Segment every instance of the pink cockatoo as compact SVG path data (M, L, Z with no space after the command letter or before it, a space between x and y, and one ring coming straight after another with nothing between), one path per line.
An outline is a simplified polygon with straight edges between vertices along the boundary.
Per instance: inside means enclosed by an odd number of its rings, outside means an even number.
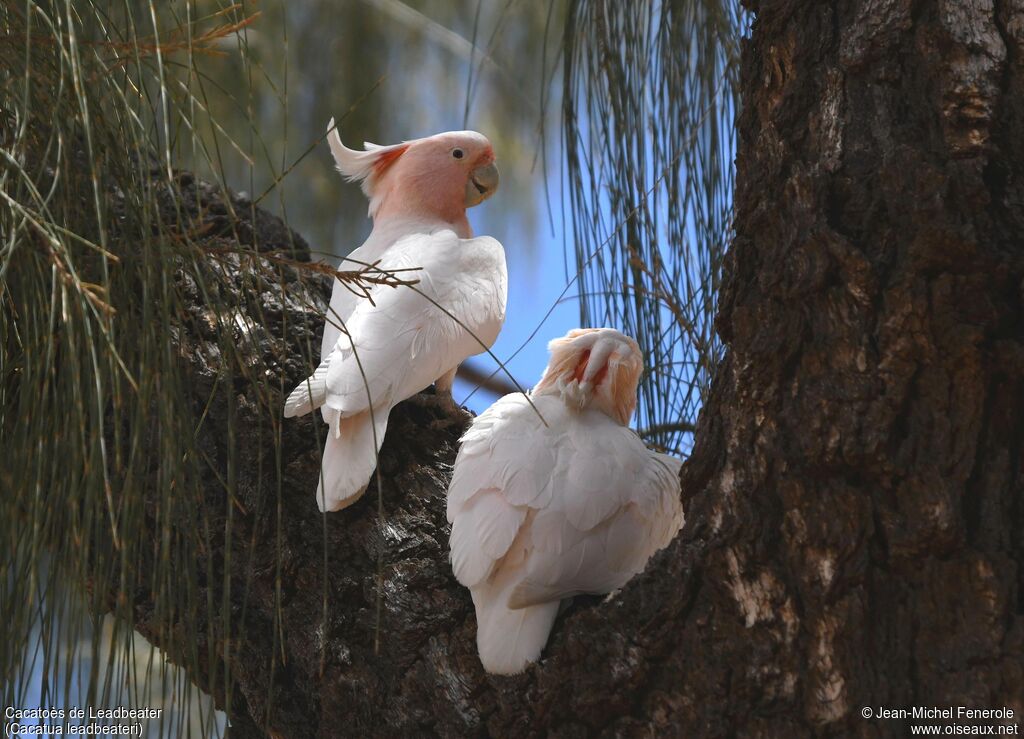
M330 428L324 448L317 501L322 511L339 510L357 501L370 481L392 406L434 383L440 393L449 393L458 365L469 356L485 351L494 342L504 321L507 285L505 257L501 244L488 236L473 238L465 211L493 194L499 182L492 147L485 137L473 131L449 132L392 146L364 145L365 152L346 148L335 130L327 137L338 170L350 180L361 182L375 226L367 240L344 260L340 269L357 269L374 262L381 271L418 270L396 274L398 278L419 280L415 287L376 285L366 299L335 283L322 341L321 364L286 400L285 417L303 415L318 407Z
M614 329L577 329L550 343L551 360L538 385L528 394L534 409L523 394L506 395L473 421L462 439L447 497L451 558L456 579L470 589L477 616L477 644L483 667L492 674L516 674L539 657L562 603L576 595L611 593L643 569L651 555L668 544L683 524L678 459L649 450L627 425L634 410L642 360L637 342Z

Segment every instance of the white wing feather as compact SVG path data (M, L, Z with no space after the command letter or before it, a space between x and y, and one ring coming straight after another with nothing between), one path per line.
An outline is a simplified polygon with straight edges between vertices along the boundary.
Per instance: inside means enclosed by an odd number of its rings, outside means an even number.
M336 279L333 286L331 299L325 322L325 326L321 348L321 360L326 360L337 344L352 314L358 306L366 300L364 296L350 289ZM398 229L384 225L376 227L365 242L341 260L338 269L344 271L359 271L382 260L385 254L399 241L401 236L408 234L408 224L399 224Z
M285 401L284 418L304 415L314 409L322 406L326 397L326 381L328 366L328 362L324 361L318 367L313 374L305 381L295 388Z

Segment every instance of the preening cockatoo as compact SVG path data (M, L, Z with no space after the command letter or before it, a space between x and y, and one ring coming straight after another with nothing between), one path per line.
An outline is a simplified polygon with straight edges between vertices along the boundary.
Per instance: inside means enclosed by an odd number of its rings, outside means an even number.
M529 393L536 411L522 393L504 396L476 419L462 438L447 499L452 567L459 582L470 588L477 616L477 644L483 667L493 674L516 674L539 657L563 600L585 593L600 594L618 589L643 569L651 555L668 544L682 525L678 459L649 450L627 425L634 410L642 360L637 342L614 329L577 329L549 344L550 361L539 384Z
M284 416L303 415L318 407L330 428L324 450L317 500L321 510L339 510L357 501L372 476L392 406L434 383L440 392L450 392L456 369L468 356L485 351L495 340L504 321L507 285L505 258L501 244L488 236L473 238L465 210L492 195L499 181L492 148L486 137L473 131L449 132L392 146L364 144L365 152L346 148L335 130L327 138L339 171L350 180L361 182L375 226L366 242L344 260L340 269L355 269L376 262L382 271L419 269L395 275L400 278L420 280L414 287L375 285L368 299L335 282L323 337L320 366L286 400Z

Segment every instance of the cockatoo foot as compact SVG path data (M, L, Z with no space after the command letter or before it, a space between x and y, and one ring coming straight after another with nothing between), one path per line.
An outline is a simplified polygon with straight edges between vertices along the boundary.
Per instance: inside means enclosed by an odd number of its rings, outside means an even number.
M438 395L446 395L451 396L454 381L457 371L457 367L450 370L440 377L434 382L434 386L435 390Z
M424 404L441 410L448 415L464 412L462 407L453 400L452 389L457 367L445 373L434 382L432 394L429 390L421 395Z

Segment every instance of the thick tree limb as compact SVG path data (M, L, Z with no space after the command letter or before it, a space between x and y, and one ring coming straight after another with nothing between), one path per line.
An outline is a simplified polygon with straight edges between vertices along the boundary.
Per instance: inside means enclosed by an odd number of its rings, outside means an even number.
M234 519L233 546L254 556L232 558L230 577L240 595L249 582L243 635L223 635L236 686L228 708L243 724L286 737L369 735L518 736L711 736L904 735L907 722L863 720L861 706L963 705L1024 711L1024 624L1022 620L1024 381L1021 286L1024 275L1024 6L1018 1L764 2L744 53L736 223L718 324L729 350L698 427L683 482L688 521L678 540L620 594L578 604L559 620L542 662L518 678L488 677L476 660L472 604L448 567L442 493L464 419L425 395L396 408L381 459L383 518L378 515L376 485L353 509L321 519L313 500L319 452L312 419L280 424L284 478L279 519L270 469L239 469L241 514ZM253 431L238 440L245 459L271 447L278 424L248 387L238 387L237 417ZM298 348L316 337L299 332L284 346L269 332L265 352L278 357L284 390L305 376ZM212 407L204 431L216 466L227 411ZM280 320L311 325L307 308L283 304ZM197 399L219 368L196 363ZM224 503L212 481L205 502L215 520ZM282 600L275 606L277 540L281 547ZM225 701L226 692L201 673L195 680ZM147 595L136 602L136 618L145 633ZM147 635L175 653L174 639L151 630ZM222 578L202 584L220 604Z

